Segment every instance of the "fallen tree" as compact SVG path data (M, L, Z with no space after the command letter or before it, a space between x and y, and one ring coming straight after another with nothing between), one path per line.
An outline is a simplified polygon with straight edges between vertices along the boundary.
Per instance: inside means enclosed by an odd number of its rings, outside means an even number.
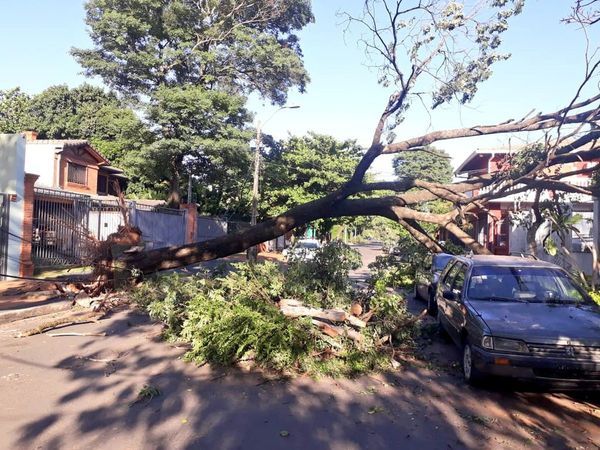
M490 77L490 66L507 57L497 52L501 35L507 28L509 19L521 11L522 3L517 0L503 2L491 1L484 8L477 6L470 10L456 2L388 0L380 1L366 0L362 17L345 16L349 25L359 24L369 35L363 41L368 55L379 58L380 82L386 86L396 86L375 125L372 141L349 180L333 192L325 193L322 198L295 207L276 217L270 218L245 231L194 244L127 254L117 261L118 266L144 273L175 268L227 256L272 239L317 219L350 216L381 216L400 223L418 241L433 251L440 251L440 245L419 226L419 222L431 223L447 232L475 253L488 253L487 249L470 236L463 226L475 209L484 210L490 200L519 192L547 190L594 195L597 188L574 186L564 179L576 174L596 172L597 165L569 172L553 170L561 165L572 162L596 162L600 157L600 148L595 147L599 136L600 94L582 100L581 95L588 87L600 64L597 53L588 51L583 79L572 98L565 107L549 113L528 114L517 120L512 119L499 123L436 131L400 141L394 139L394 131L401 123L411 101L423 95L416 89L424 78L433 82L433 108L457 97L462 104L470 101L476 93L478 84ZM539 131L541 151L533 162L509 163L510 170L457 183L442 184L407 178L393 182L365 183L365 175L375 159L382 155L415 151L445 140ZM416 207L435 198L452 202L453 207L448 213L436 214L421 211ZM584 28L593 25L580 18L595 13L584 9L595 7L593 3L584 5L576 1L572 16L566 19ZM379 191L394 191L395 195L373 196ZM367 199L354 197L369 192Z

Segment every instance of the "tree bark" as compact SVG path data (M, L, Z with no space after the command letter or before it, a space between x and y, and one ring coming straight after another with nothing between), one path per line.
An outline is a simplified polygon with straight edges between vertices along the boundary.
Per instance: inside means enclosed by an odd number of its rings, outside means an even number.
M179 208L181 201L180 178L181 173L180 173L182 161L181 158L176 158L171 161L170 166L169 194L167 199L167 203L169 207L174 208Z

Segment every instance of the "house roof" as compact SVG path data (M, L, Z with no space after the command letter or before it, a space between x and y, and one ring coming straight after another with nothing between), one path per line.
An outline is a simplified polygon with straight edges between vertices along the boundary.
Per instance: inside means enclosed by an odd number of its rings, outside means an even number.
M49 144L59 146L63 149L68 148L76 148L85 147L92 156L97 160L98 164L102 166L106 166L110 164L108 160L97 151L87 140L75 139L66 139L62 140L54 139L37 139L33 140L27 141L27 145L45 144Z
M472 152L458 167L455 171L456 174L466 173L480 169L480 165L487 162L496 155L504 155L518 152L526 147L526 145L521 145L513 148L500 147L492 148L479 148ZM589 150L598 146L598 145L595 141L578 147L578 150ZM560 144L564 146L573 141L567 141Z
M484 161L487 166L487 161L492 157L497 154L506 154L510 152L510 150L501 148L487 149L480 149L478 148L469 155L459 166L455 171L455 174L459 174L469 172L474 170L478 170L478 166L484 163Z
M104 166L100 166L100 172L103 173L107 173L116 178L128 179L128 178L124 173L124 171L116 167L112 166L102 165Z

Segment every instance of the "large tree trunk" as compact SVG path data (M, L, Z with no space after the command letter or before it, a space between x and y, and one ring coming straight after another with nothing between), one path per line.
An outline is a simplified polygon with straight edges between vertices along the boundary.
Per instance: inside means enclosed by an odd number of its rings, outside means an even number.
M253 246L280 236L298 227L318 219L351 216L381 216L397 222L403 220L424 220L443 226L476 253L489 253L485 247L479 245L458 227L453 227L448 223L450 215L442 216L416 211L406 207L406 200L411 200L411 192L405 196L359 199L336 201L338 194L334 193L322 198L294 208L279 216L267 220L251 228L235 234L227 235L199 243L194 243L178 247L163 248L127 255L120 260L126 267L135 268L143 273L149 273L181 267L204 261L212 260L239 253ZM437 252L440 248L438 244L431 247ZM419 198L426 195L420 192ZM423 241L424 245L430 244Z
M176 158L171 161L169 171L170 175L169 186L169 194L167 200L167 204L172 208L179 208L181 201L180 179L181 173L181 166L182 162L181 158Z

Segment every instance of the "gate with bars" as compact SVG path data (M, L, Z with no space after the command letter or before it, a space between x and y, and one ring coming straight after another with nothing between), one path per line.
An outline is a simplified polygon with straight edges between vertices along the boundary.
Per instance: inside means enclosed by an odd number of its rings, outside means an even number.
M6 194L0 193L0 280L4 279L2 274L6 274L7 269L8 251L9 233L10 194Z
M33 216L32 257L35 266L39 268L59 266L70 266L83 264L90 255L89 220L89 214L91 206L91 200L88 196L56 190L40 188L35 188Z

